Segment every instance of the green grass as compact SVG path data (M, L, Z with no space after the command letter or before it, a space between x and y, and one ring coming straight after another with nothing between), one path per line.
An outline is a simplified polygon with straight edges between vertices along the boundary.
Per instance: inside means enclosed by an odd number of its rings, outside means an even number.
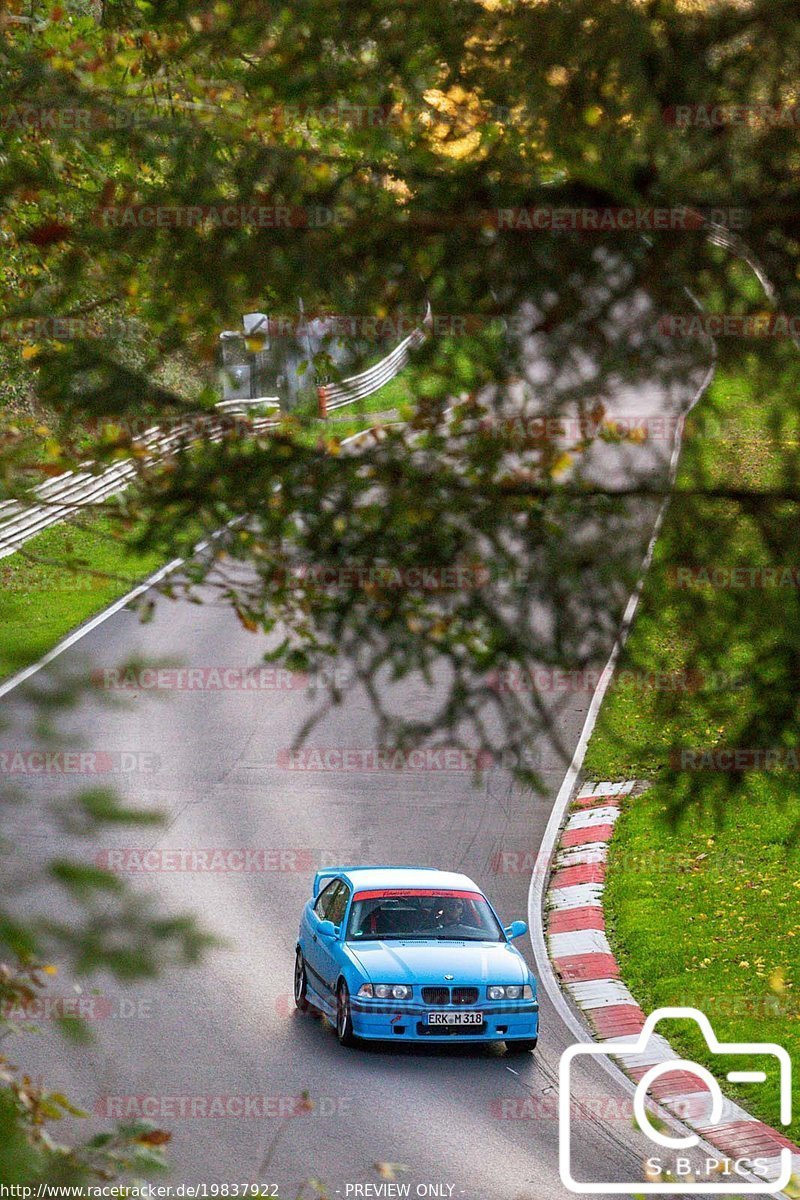
M723 566L797 564L796 538L785 536L797 519L795 508L745 513L729 500L683 496L672 502L622 666L630 672L696 672L688 690L657 689L623 676L606 700L585 761L587 779L647 778L654 784L644 795L627 802L612 841L606 899L609 936L626 982L646 1013L665 1005L690 1005L706 1012L722 1041L775 1041L800 1058L800 801L796 770L752 770L732 777L713 771L680 770L671 755L677 749L795 746L797 679L783 669L800 623L798 588L723 589L700 584L677 588L673 569L687 564ZM678 484L684 490L699 482L776 488L795 479L800 428L795 397L800 393L800 356L792 346L774 344L747 352L721 343L717 377L689 426ZM725 1086L749 1110L774 1126L779 1123L776 1077L770 1072L769 1085ZM680 1022L666 1030L676 1048L725 1077L692 1027ZM795 1113L800 1115L800 1080L795 1079ZM800 1139L797 1116L789 1136Z
M163 560L157 553L132 553L125 545L110 516L96 514L60 524L42 532L26 543L21 551L0 560L0 677L4 677L36 661L72 629L102 609L160 566Z
M626 807L612 842L608 887L605 896L609 937L618 957L623 978L646 1013L667 1005L693 1006L706 1013L721 1041L776 1041L796 1056L800 1048L800 991L797 965L800 952L800 850L786 851L785 842L796 821L796 812L774 795L774 784L764 777L754 780L729 813L730 828L716 829L700 809L692 808L676 830L667 827L665 798L657 785ZM669 1025L667 1035L686 1057L705 1065L724 1079L723 1068L706 1049L701 1035L692 1025L682 1022ZM777 1079L771 1071L769 1085L739 1087L738 1098L744 1106L774 1126L779 1124ZM794 1112L800 1111L800 1080L794 1079ZM796 1119L791 1133L796 1140L800 1134L800 1121Z
M413 403L412 374L407 368L374 393L340 408L331 410L330 421L332 427L339 423L338 418L349 416L364 427L363 418L377 413L390 411ZM300 418L315 418L318 414L318 401L315 393L313 398L305 401L292 411Z
M336 416L351 412L360 416L397 409L403 406L407 406L413 404L413 394L411 388L410 375L409 371L404 371L384 385L377 392L339 410L334 410L332 415Z
M317 401L310 401L294 410L292 415L297 417L302 424L297 436L312 445L320 440L335 439L339 441L370 428L376 424L376 415L381 414L385 422L407 420L413 413L413 397L410 371L404 371L372 395L331 412L327 419L319 419Z

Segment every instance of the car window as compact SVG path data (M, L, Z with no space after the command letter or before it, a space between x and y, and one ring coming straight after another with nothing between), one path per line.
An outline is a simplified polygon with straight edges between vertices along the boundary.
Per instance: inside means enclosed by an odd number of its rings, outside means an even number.
M491 941L504 941L504 934L484 897L477 893L455 890L436 892L430 889L415 889L411 888L356 892L348 925L347 940L380 940Z
M339 880L334 879L321 891L314 905L314 910L317 916L321 919L328 919L328 911L336 892L341 885Z
M350 888L343 882L339 881L337 889L327 910L327 919L331 920L335 926L339 926L342 924L350 896Z

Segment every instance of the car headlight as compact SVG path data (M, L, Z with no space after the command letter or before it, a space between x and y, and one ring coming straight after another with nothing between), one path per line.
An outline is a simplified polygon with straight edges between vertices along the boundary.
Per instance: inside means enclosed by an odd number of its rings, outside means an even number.
M373 997L381 999L385 999L406 1000L411 998L412 990L410 986L397 984L392 985L388 984L364 984L359 990L358 995L365 997Z
M529 1000L533 999L533 990L531 985L527 984L525 985L492 985L488 987L487 992L489 1000L500 1000L504 999L515 1000L522 999Z

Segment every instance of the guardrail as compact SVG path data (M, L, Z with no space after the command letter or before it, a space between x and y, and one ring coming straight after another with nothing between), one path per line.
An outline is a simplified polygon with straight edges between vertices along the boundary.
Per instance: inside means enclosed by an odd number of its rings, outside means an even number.
M429 304L422 324L404 339L383 359L364 371L334 384L327 384L318 386L319 414L323 419L332 411L356 402L374 393L399 374L409 361L412 350L427 338L432 319L431 309Z
M32 502L12 501L0 502L0 559L12 554L30 538L82 509L94 506L125 489L135 479L140 464L129 459L95 474L90 463L80 472L67 472L32 489ZM426 339L432 319L429 304L422 325L401 341L389 355L363 372L335 384L324 385L318 389L321 416L370 395L399 374L409 360L411 351ZM142 438L148 451L144 461L154 462L170 453L189 433L198 433L198 422L178 426L164 434L157 425L146 431ZM281 408L277 397L229 399L214 406L228 417L244 416L249 408ZM219 440L225 429L219 420L209 417L202 433L212 441ZM247 418L249 429L258 432L276 425L278 421L266 416Z
M231 399L218 402L215 406L216 409L229 413L238 413L250 408L260 407L280 410L280 401L278 397L260 397L251 399Z
M80 472L66 472L34 488L31 503L11 500L0 503L0 559L13 553L33 536L81 510L96 505L125 489L136 476L141 463L129 459L95 473L91 469L91 462ZM227 423L209 414L190 423L182 423L166 433L154 425L141 436L147 452L144 462L155 462L165 457L190 436L201 432L211 442L219 441L230 426L230 414ZM275 427L278 421L265 417L248 419L247 428L256 432Z
M141 462L126 460L95 473L90 462L82 471L64 473L39 485L32 490L30 502L11 500L0 502L0 559L12 554L30 538L81 510L94 506L125 489L137 475ZM389 355L363 372L335 384L326 385L318 389L321 416L370 395L399 374L409 360L411 351L425 340L432 319L429 304L422 325L401 341ZM154 462L167 455L189 435L198 432L198 421L191 425L184 423L165 433L157 426L152 427L142 436L147 452L144 462ZM253 399L233 399L219 402L215 407L228 417L244 416L249 408L281 408L277 397L260 397ZM225 427L219 419L210 416L201 420L202 433L212 442L222 437ZM257 433L275 426L278 421L266 416L248 417L248 428Z

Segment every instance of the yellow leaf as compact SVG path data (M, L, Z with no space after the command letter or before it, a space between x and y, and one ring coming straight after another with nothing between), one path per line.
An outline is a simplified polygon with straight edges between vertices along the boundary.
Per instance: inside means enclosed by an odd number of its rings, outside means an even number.
M777 994L781 994L786 990L785 979L785 970L781 967L776 967L769 976L769 985L771 990Z
M25 345L22 350L22 358L26 361L33 359L39 354L40 348L38 345Z
M554 66L546 73L546 80L549 86L556 87L562 87L569 81L569 74L566 68L562 66Z
M562 452L555 461L550 472L553 477L564 474L572 464L572 456L566 452Z
M158 1129L143 1132L135 1140L140 1144L151 1146L159 1146L167 1144L171 1140L172 1136L170 1132Z
M235 611L238 618L242 626L249 632L256 632L258 629L258 625L256 620L243 610L236 608Z
M387 1162L376 1162L373 1165L380 1178L388 1180L395 1180L399 1173L410 1171L410 1167L404 1164Z

